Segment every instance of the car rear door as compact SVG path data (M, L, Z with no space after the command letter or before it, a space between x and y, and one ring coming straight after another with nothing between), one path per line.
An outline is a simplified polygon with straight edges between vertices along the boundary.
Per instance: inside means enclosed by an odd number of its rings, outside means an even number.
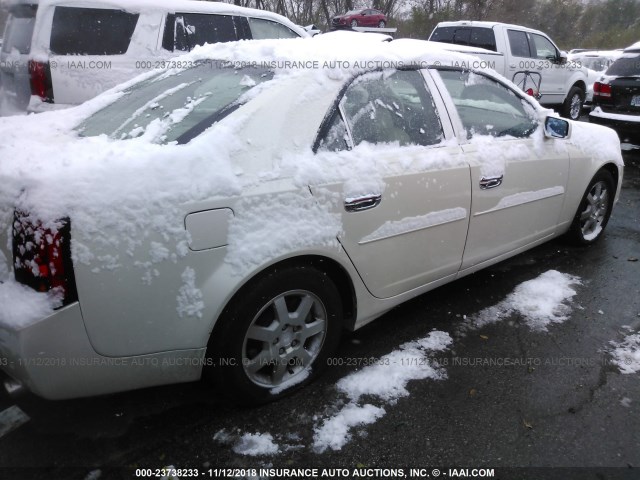
M425 285L454 277L460 267L467 231L471 198L469 167L461 156L460 147L445 141L452 138L453 132L441 99L433 94L421 72L415 71L373 72L356 78L346 91L333 115L322 132L318 147L317 160L329 172L335 172L336 181L319 182L311 186L314 196L333 202L334 211L341 217L343 228L339 240L354 264L368 290L376 297L388 298Z
M489 77L472 72L449 69L437 72L455 107L452 117L466 143L461 146L471 167L472 204L469 229L461 270L478 267L483 263L524 249L553 235L560 219L569 173L569 151L557 144L557 140L545 138L539 128L538 114L528 102L512 89Z

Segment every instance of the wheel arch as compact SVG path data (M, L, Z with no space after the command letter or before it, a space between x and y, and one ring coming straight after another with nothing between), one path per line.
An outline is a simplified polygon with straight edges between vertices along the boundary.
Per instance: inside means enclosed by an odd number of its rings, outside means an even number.
M244 282L230 295L220 313L215 320L210 334L209 341L221 327L220 319L224 317L233 303L256 282L279 269L297 267L312 267L325 274L334 284L338 290L342 303L344 327L350 330L354 328L357 312L357 303L355 287L347 270L336 260L327 256L316 254L305 254L280 260L257 271L248 279Z

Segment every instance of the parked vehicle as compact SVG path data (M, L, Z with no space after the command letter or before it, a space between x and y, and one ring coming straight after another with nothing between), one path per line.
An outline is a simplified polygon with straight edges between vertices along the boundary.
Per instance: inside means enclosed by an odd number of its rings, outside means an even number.
M589 116L590 122L611 127L617 131L622 141L635 145L640 147L640 41L624 50L621 56L611 64L604 74L594 85L593 108Z
M311 381L328 363L344 329L357 329L404 301L564 234L581 245L600 239L620 190L623 168L617 135L607 128L561 119L494 73L450 66L473 61L473 57L435 48L433 43L408 40L346 43L337 35L306 42L271 41L210 45L179 59L184 67L147 75L71 110L39 116L0 119L0 276L0 343L0 368L37 394L52 399L92 395L198 379L203 375L216 381L220 391L246 403L274 400ZM299 69L290 65L311 60L327 67Z
M622 49L618 50L586 50L575 53L569 53L568 60L576 63L586 68L588 75L587 89L584 106L590 106L593 98L593 85L601 76L604 71L622 54Z
M362 9L358 10L352 10L342 15L333 17L332 22L332 28L357 27L372 27L385 28L387 24L387 17L380 11L373 9Z
M558 109L562 115L575 120L579 118L586 95L588 77L586 69L573 62L568 62L566 52L560 51L553 41L543 32L521 26L492 22L459 21L455 22L440 22L433 31L429 40L438 42L475 47L487 50L473 53L489 66L538 98L541 104Z
M39 111L79 104L114 86L139 74L157 68L172 68L171 59L201 44L249 39L307 37L306 32L283 17L266 11L243 8L223 3L180 0L159 3L151 0L139 0L133 3L126 0L44 0L39 3L33 0L20 0L11 7L5 34L6 42L0 54L0 73L4 87L2 99L13 110Z

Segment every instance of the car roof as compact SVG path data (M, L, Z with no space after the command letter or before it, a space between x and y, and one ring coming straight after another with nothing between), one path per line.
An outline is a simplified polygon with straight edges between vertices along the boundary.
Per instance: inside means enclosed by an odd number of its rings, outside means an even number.
M639 41L624 49L624 53L633 53L640 52L640 41Z
M193 0L40 0L40 8L44 9L50 6L84 6L88 8L115 8L135 13L146 11L160 11L194 13L206 13L235 15L259 18L282 23L303 37L308 36L305 30L292 22L284 16L268 11L238 6L221 2L216 2ZM28 1L25 3L39 3Z
M530 32L546 35L544 32L534 29L520 25L504 23L500 22L488 21L472 21L463 20L459 21L451 21L439 22L436 27L453 27L458 26L477 27L492 28L496 26L501 26L523 30Z

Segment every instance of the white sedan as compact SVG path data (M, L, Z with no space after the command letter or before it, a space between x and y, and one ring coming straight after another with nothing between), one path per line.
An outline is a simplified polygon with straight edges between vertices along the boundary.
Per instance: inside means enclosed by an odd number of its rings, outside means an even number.
M13 380L45 398L60 399L210 378L227 394L241 402L256 403L276 399L309 382L327 365L344 329L357 329L404 301L563 234L579 244L592 244L602 235L620 190L623 168L617 135L607 128L560 119L494 72L466 70L470 58L422 41L355 42L320 38L307 40L247 42L209 46L191 52L174 70L150 72L73 110L0 120L0 367Z

